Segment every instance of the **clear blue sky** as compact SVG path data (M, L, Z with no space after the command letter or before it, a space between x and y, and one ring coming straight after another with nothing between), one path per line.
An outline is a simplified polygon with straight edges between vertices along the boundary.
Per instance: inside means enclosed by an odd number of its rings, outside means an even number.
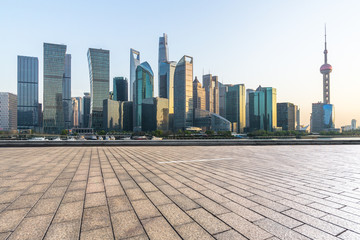
M26 1L2 0L0 10L0 64L1 68L0 83L0 91L16 92L16 55L35 56L39 58L40 72L40 99L42 99L43 42L66 44L72 57L72 96L82 96L82 92L89 91L89 82L86 52L89 47L106 49L110 50L111 78L118 76L129 76L129 47L141 51L141 61L148 61L157 77L158 39L164 32L168 34L170 60L178 61L184 54L194 56L194 76L201 78L202 72L216 74L223 83L244 83L247 88L256 88L258 85L276 87L278 102L290 101L300 106L302 124L308 124L311 110L311 103L322 100L322 78L319 69L323 62L324 34L324 23L327 22L329 61L333 68L331 79L331 103L335 104L336 118L336 127L349 124L352 118L360 120L359 68L360 44L360 0L338 1L309 1L268 0L248 1L231 0L215 1L211 0L153 1L140 0L136 1ZM157 78L155 92L157 96Z

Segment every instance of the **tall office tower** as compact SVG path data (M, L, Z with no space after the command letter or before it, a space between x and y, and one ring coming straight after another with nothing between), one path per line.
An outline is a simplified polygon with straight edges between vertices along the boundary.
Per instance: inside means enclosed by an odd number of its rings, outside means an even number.
M40 102L38 105L38 127L41 128L43 127L43 112L42 105Z
M201 84L197 78L196 76L195 79L193 82L193 109L199 109L206 110L205 89L203 88L202 88Z
M176 65L175 61L170 61L165 62L161 62L160 64L159 71L159 97L162 98L167 98L169 103L169 113L171 116L174 112L174 77Z
M72 108L71 89L71 55L66 53L65 58L65 70L63 78L63 96L62 94L63 100L64 122L66 130L71 128L72 116Z
M206 74L208 75L203 75L203 87L205 88L206 98L206 110L214 113L219 114L219 89L218 78L217 76L213 76L210 74Z
M249 128L250 126L250 116L249 112L250 114L249 103L249 97L250 93L254 92L254 90L252 89L247 89L246 92L246 127Z
M136 69L136 79L134 85L134 91L136 92L134 95L134 103L133 101L134 106L133 110L134 114L133 121L133 128L135 132L142 131L142 103L144 99L153 97L154 87L154 75L152 70L148 62L142 62Z
M166 98L161 98L157 97L155 98L151 98L143 99L142 108L142 130L145 131L153 131L158 130L167 131L169 128L169 118L168 103L168 99Z
M140 65L140 52L135 50L131 48L130 51L130 100L133 101L134 97L134 83L136 79L136 70L138 65Z
M88 53L89 72L90 80L90 93L91 97L90 112L90 126L96 130L103 128L103 100L108 99L109 97L109 78L110 80L109 71L109 57L110 53L109 50L97 49L89 48Z
M249 127L250 131L258 130L262 130L271 131L275 130L277 126L277 114L276 93L276 89L271 87L263 87L259 86L254 92L249 93L249 111L250 125Z
M6 92L0 92L0 131L10 131L17 130L17 96L14 94Z
M300 130L301 126L300 119L300 109L296 104L295 107L295 130Z
M159 37L159 47L158 64L158 72L159 88L160 90L160 69L161 63L166 62L168 62L168 47L167 34L163 33L163 36L161 37Z
M287 131L293 131L295 130L296 122L296 114L295 105L291 103L286 102L284 103L277 103L277 127L282 127L282 130Z
M245 110L246 106L245 97L245 88L244 84L239 84L235 85L232 85L228 87L228 91L226 94L226 116L225 118L231 122L231 131L241 133L243 132L246 125L246 115Z
M352 119L351 124L351 128L352 130L356 130L357 128L357 123L356 119Z
M128 81L126 77L116 77L114 78L113 79L113 100L118 101L128 101Z
M38 57L17 56L17 92L18 96L17 101L17 123L18 129L33 129L39 126L38 105L38 78L39 80L38 71Z
M72 111L73 109L72 118L72 127L78 127L80 126L79 121L79 103L77 99L77 98L74 97L70 100L72 100Z
M84 126L83 125L83 98L81 97L75 97L75 100L76 98L78 104L77 106L78 112L77 110L78 120L78 127Z
M229 84L223 84L219 82L219 115L225 118L226 116L226 94L228 91Z
M66 45L60 45L56 44L44 43L44 74L43 109L43 128L45 133L58 133L65 128L64 118L63 103L63 80L65 72L65 65Z
M90 93L86 92L85 91L83 98L83 123L82 127L85 128L89 128L90 126L90 112L91 98Z
M185 128L193 126L193 88L192 84L193 80L193 58L185 55L179 61L176 66L174 78L174 129L187 129Z

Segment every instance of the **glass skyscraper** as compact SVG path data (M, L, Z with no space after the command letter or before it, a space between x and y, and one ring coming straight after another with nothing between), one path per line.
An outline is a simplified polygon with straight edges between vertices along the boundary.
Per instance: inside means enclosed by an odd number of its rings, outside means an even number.
M134 99L134 83L136 79L136 70L138 65L140 65L140 52L135 50L131 48L130 51L130 101L133 101Z
M17 103L17 125L19 129L33 129L39 125L38 106L38 78L39 80L38 71L38 57L18 56L17 59L17 92L18 96Z
M161 63L168 62L168 47L167 34L163 33L163 36L161 37L159 37L159 47L158 64L158 72L159 88L160 90L160 80L161 74L160 76L161 68Z
M162 98L167 98L169 101L169 114L173 114L174 112L174 77L176 65L176 62L172 61L170 62L162 62L160 63L159 72L159 97Z
M188 127L193 126L193 58L189 56L183 56L180 60L176 66L174 78L174 129L181 129L185 130L187 126Z
M66 53L65 58L65 70L63 80L63 101L64 121L65 126L66 130L71 128L72 116L72 108L71 89L71 55Z
M110 53L109 50L97 49L90 48L88 51L89 77L90 77L90 93L91 97L90 112L90 126L96 130L103 129L103 100L108 99L109 97L109 57Z
M113 100L118 101L128 101L128 82L127 78L123 77L117 77L113 78Z
M90 108L91 100L90 93L86 92L83 97L83 114L82 127L85 128L89 128L90 126Z
M246 106L245 97L246 93L245 92L245 88L244 84L236 84L238 85L234 85L228 86L228 90L226 93L226 97L225 102L226 108L225 113L226 111L226 119L230 121L232 126L232 131L235 132L242 133L244 130L246 123L246 117L245 110Z
M134 95L134 115L133 119L134 123L133 125L134 131L142 131L142 104L144 99L153 97L154 87L154 75L152 70L148 62L142 62L136 69L136 78L134 86L134 91L136 91Z
M48 43L44 43L44 71L43 112L43 124L44 132L49 133L58 133L65 128L64 120L63 101L63 81L65 70L65 65L66 45L52 44Z

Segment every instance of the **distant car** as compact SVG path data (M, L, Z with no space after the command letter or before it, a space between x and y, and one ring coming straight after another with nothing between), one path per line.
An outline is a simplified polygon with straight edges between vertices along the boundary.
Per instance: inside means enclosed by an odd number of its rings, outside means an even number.
M44 138L46 137L35 137L29 140L32 141L45 141L48 140Z
M147 137L145 136L135 136L134 135L133 140L147 140Z
M151 140L163 140L163 138L159 137L157 137L153 136Z

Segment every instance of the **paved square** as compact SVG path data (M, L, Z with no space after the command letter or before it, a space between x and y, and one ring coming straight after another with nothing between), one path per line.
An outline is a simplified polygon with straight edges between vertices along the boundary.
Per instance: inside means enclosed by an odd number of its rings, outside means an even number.
M256 239L360 239L360 145L317 146L230 146L148 147L58 147L36 148L0 148L0 239L164 239Z

